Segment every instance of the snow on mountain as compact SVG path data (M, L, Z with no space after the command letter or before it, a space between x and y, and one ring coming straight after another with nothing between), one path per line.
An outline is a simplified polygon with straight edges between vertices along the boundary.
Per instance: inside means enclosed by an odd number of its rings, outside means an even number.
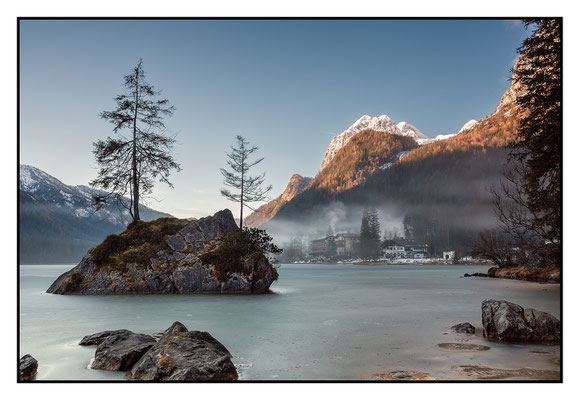
M417 141L423 139L427 139L427 136L426 136L416 128L412 125L404 121L397 123L396 125L397 127L401 132L403 136L408 136L413 138Z
M457 133L462 133L462 132L470 129L474 127L475 123L476 125L478 121L472 119L465 124L463 126L459 132Z
M411 152L409 151L405 151L398 153L394 158L394 159L380 166L379 165L379 169L387 169L391 167L397 162L401 160L405 157Z
M412 125L404 121L395 124L387 115L381 115L377 117L372 117L368 115L363 115L360 119L339 135L333 137L325 153L320 170L324 169L339 151L343 147L357 134L363 130L370 129L380 132L384 132L404 136L411 137L416 141L418 145L423 145L437 141L446 140L472 128L478 122L472 119L465 124L458 133L440 134L433 138L429 138Z
M338 152L343 147L347 144L350 139L363 130L370 129L380 132L387 132L393 134L403 135L396 125L387 115L383 115L376 117L371 117L368 115L364 115L347 129L339 135L333 137L328 147L323 159L321 170L325 168Z
M443 140L447 140L461 133L471 129L479 122L475 120L471 120L466 123L463 126L457 133L442 134L438 134L435 138L427 138L415 139L419 145L423 145L434 142Z
M19 176L19 189L27 202L42 205L46 207L55 207L79 218L106 221L115 225L124 226L131 221L128 211L117 203L111 203L99 211L95 211L93 204L94 195L102 195L106 192L83 185L75 186L67 185L45 172L35 167L27 165L20 165ZM169 215L155 211L143 206L144 214L151 219Z

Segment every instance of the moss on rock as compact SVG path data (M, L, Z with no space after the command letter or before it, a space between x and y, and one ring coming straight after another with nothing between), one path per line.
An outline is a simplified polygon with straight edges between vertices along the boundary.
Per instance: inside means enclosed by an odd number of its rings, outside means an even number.
M156 220L148 222L142 221L136 221L129 224L126 230L120 234L109 235L101 244L90 251L94 264L99 268L106 267L110 270L115 271L126 271L127 264L134 263L137 268L143 268L149 265L151 257L155 256L159 251L170 250L165 238L175 234L187 224L187 220L182 220L175 218L161 218Z

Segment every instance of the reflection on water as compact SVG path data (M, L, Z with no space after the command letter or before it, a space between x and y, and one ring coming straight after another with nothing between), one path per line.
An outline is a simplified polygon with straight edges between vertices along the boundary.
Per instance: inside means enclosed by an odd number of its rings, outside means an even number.
M341 265L283 265L279 270L280 278L272 287L272 293L263 295L146 295L124 296L58 296L44 293L55 278L72 266L20 266L20 333L21 355L29 353L39 360L38 379L126 379L123 373L87 369L95 348L76 345L82 336L104 330L125 328L142 333L161 332L177 319L192 330L208 331L225 345L233 355L241 379L264 380L289 379L369 379L372 375L397 370L421 371L442 379L469 379L452 367L459 365L476 364L505 369L531 368L558 370L560 346L524 345L489 342L478 336L464 336L445 332L449 326L464 321L481 327L481 301L490 298L506 300L548 312L559 318L560 304L559 285L542 285L537 283L479 278L460 278L464 272L484 272L486 267L462 266L363 266ZM491 347L486 351L452 350L441 348L437 344L451 342Z

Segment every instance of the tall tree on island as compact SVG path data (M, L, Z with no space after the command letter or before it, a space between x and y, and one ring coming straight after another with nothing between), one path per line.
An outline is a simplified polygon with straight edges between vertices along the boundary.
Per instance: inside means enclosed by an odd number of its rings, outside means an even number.
M159 92L155 91L153 86L146 82L141 58L129 75L124 76L125 93L115 96L116 108L112 111L103 111L99 116L113 124L113 131L118 137L99 140L93 144L93 152L99 168L98 177L90 182L91 186L104 189L109 194L93 198L98 209L110 199L114 199L129 211L133 221L140 221L139 205L143 195L150 194L156 179L172 187L169 177L171 170L181 170L171 154L175 139L165 135L164 117L173 115L174 108L167 99L158 99ZM130 199L127 205L126 196ZM128 135L123 135L126 130Z
M514 81L522 86L516 101L519 107L526 112L520 121L515 142L510 145L510 158L506 175L507 181L500 192L495 192L495 201L499 218L508 232L517 240L536 243L546 264L561 265L561 208L562 128L562 43L561 39L562 27L562 19L525 19L524 25L535 28L531 36L524 40L519 50L520 59L514 70Z
M260 163L265 158L261 158L254 160L250 160L250 156L259 149L257 146L252 146L239 134L236 138L236 146L230 146L231 152L226 154L229 159L227 164L231 170L221 168L220 171L224 178L224 184L236 190L233 194L229 189L221 189L221 194L229 200L240 204L240 229L243 229L243 211L245 206L254 211L256 211L246 203L268 200L266 195L272 188L271 184L264 188L262 187L265 177L265 173L253 176L249 175L250 168Z

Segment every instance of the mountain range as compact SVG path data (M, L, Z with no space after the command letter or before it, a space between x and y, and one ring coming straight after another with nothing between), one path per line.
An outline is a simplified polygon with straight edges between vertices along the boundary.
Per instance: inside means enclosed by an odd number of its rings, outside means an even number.
M321 168L310 184L291 192L280 207L280 200L274 208L268 204L262 207L270 211L259 218L249 215L255 226L262 226L275 236L287 237L294 234L314 236L324 234L330 225L334 230L351 231L358 229L363 207L369 205L378 207L387 223L404 225L402 219L406 216L407 228L417 230L417 234L436 247L456 246L466 248L476 232L496 223L489 190L501 181L508 152L505 146L515 138L518 122L522 114L515 102L519 89L515 83L503 95L496 109L480 121L470 120L457 133L443 134L430 139L408 122L396 123L386 115L375 117L365 115L343 132L332 139L323 158Z
M94 195L103 195L105 192L83 185L75 186L67 185L40 169L27 165L20 165L19 174L19 196L20 260L21 264L42 263L77 263L88 250L101 242L107 235L123 231L131 219L127 210L117 202L111 202L97 212L92 204ZM142 206L140 210L142 219L150 220L171 215Z

